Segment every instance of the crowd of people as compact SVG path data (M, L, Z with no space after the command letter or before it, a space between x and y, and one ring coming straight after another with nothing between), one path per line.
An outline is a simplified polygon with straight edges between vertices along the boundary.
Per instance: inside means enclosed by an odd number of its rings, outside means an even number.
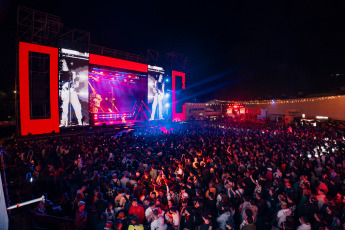
M287 126L285 124L241 118L243 119L228 119L218 122L189 123L181 125L175 125L165 130L144 128L121 134L92 134L79 139L53 139L12 144L7 145L6 163L16 165L16 169L9 169L8 176L13 185L10 189L10 194L15 194L20 199L38 197L45 193L50 201L42 202L35 208L36 212L73 219L77 229L156 230L204 230L219 229L223 230L238 229L242 230L265 229L296 229L301 230L345 229L345 159L344 155L345 143L344 130L338 127L322 125L317 127L295 124Z

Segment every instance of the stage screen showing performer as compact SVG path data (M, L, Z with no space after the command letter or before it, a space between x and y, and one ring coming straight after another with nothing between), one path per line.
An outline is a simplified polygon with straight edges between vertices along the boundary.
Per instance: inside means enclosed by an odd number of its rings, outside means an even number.
M162 67L149 66L148 81L148 103L151 110L150 120L162 120L167 118L168 116L168 105L170 105L167 96L165 83L164 76L164 71Z
M59 88L60 110L60 127L67 127L76 126L89 125L89 111L88 104L89 100L88 91L88 70L89 54L67 49L61 49L59 55Z
M144 113L146 111L147 79L147 74L138 72L94 65L91 65L89 72L90 112L94 119L95 125L102 120L105 122L109 121L109 124L124 123L133 122L146 119ZM141 113L139 114L139 109Z

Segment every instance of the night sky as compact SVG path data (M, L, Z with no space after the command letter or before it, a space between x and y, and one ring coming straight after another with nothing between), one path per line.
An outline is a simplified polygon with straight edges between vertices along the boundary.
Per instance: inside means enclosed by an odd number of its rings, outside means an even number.
M255 0L221 1L189 1L185 0L165 1L124 1L87 1L20 1L2 0L0 10L0 45L1 55L0 66L3 83L0 90L14 89L16 12L18 4L59 16L65 26L91 32L91 43L137 54L145 54L147 48L158 50L162 58L165 53L174 51L185 55L188 59L186 75L189 101L196 98L200 101L211 99L237 99L244 100L262 98L281 98L283 93L287 96L297 96L298 91L306 95L314 93L324 93L329 91L329 75L336 73L345 73L345 1L305 0L289 0L259 1Z

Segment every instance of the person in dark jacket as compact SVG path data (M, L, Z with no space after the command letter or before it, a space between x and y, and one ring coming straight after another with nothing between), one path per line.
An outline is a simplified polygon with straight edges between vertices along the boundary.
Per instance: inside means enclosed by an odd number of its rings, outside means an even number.
M188 206L183 210L183 212L181 214L182 218L181 219L181 223L182 229L187 230L192 230L194 226L194 216L192 207Z

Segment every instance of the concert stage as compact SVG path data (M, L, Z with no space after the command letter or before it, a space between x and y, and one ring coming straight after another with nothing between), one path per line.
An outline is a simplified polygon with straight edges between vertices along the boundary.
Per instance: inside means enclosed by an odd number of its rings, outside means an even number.
M82 48L76 44L72 46L62 43L54 45L50 43L42 43L30 39L26 40L18 39L18 75L16 89L16 95L17 133L22 136L57 133L68 128L72 131L84 126L91 128L105 125L109 126L157 119L173 121L185 121L185 113L183 91L185 87L185 73L174 70L175 66L166 67L156 66L147 59L132 59L133 55L119 55L107 48L97 49L92 49L93 45L88 43ZM19 15L26 13L21 9L17 11ZM37 34L25 36L33 39ZM39 30L44 34L45 27ZM32 15L28 20L37 18ZM22 33L30 34L31 30ZM35 15L35 10L29 13ZM55 34L59 36L59 30ZM22 34L18 33L20 39Z

